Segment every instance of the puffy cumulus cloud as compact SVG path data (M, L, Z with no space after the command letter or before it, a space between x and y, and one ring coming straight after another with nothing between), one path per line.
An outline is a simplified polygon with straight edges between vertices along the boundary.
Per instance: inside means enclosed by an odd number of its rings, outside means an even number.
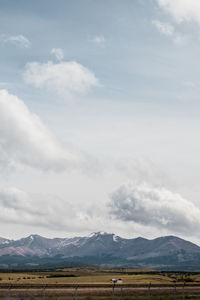
M159 6L165 10L172 15L173 18L179 23L185 21L192 21L197 22L199 26L200 24L200 1L198 0L157 0Z
M81 94L82 95L86 93L91 87L95 86L99 86L99 81L91 71L82 65L74 61L54 63L51 60L47 63L30 62L26 65L26 69L24 74L24 78L25 82L32 85L37 88L45 88L50 91L54 92L58 95L62 97L71 97L75 95Z
M153 20L152 23L161 33L162 34L166 35L167 36L172 36L174 33L174 28L171 24L158 21L159 20Z
M125 184L118 188L112 195L109 203L110 209L110 213L120 220L133 222L147 226L152 226L161 229L165 229L172 232L185 233L198 232L200 227L200 209L180 195L162 187L156 187L146 184L140 184L128 183L130 184Z
M31 45L30 40L29 42L28 38L23 35L19 34L21 35L15 35L11 36L7 35L1 35L0 38L0 42L3 44L11 44L22 47L23 48L29 48Z
M59 61L61 61L64 57L64 53L62 49L60 48L53 48L50 53L54 55L55 55L56 59Z
M26 105L17 97L9 93L5 90L0 90L0 165L4 167L7 163L10 167L19 163L46 170L62 170L78 166L82 161L82 155L71 150L70 147L67 151L61 144L45 126L37 115L30 112Z

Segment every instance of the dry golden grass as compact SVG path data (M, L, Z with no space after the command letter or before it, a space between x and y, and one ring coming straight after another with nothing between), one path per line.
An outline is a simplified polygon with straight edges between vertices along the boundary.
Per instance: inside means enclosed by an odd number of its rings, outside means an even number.
M60 284L69 283L73 284L84 283L105 283L103 284L110 283L110 278L122 278L123 282L128 284L130 283L141 284L145 284L150 282L153 283L172 283L173 279L163 275L151 274L139 274L135 275L135 274L131 275L116 273L113 271L108 273L105 269L105 271L92 269L71 269L66 270L54 272L49 271L49 272L12 273L0 273L0 277L1 279L0 283L8 283L12 284L17 283L24 283L29 284L27 283L33 284L31 283L40 284L49 284L62 283ZM66 276L73 275L76 277L62 277L63 275ZM56 277L49 278L49 276L59 276L60 273L61 277Z
M200 282L200 274L193 275L177 273L167 273L163 274L147 272L140 270L133 270L129 269L125 270L120 269L116 270L88 268L69 268L60 270L44 272L24 272L18 273L10 272L0 273L0 284L8 284L12 286L11 291L11 296L15 298L20 295L20 297L36 297L36 299L43 299L43 285L48 284L86 284L86 287L80 286L78 290L78 298L86 300L101 300L104 298L106 300L112 299L112 286L107 284L109 284L111 278L122 278L124 284L129 284L144 285L141 287L132 287L128 286L123 288L123 300L147 299L148 289L148 285L150 282L155 285L151 290L152 296L151 300L165 300L173 299L174 287L174 280L177 280L181 285L181 286L177 287L177 300L182 298L182 282L187 278L196 283ZM75 288L71 285L67 287L60 287L59 286L46 288L46 300L67 299L74 299ZM191 299L200 299L199 295L200 291L198 286L192 288L188 286L185 289L186 296ZM9 288L2 285L0 292L0 297L7 297ZM120 300L120 290L119 286L116 286L115 291L115 300ZM106 285L98 287L94 285L102 283ZM171 287L165 287L165 284L169 284ZM20 287L14 284L20 284L23 286ZM134 272L139 272L136 274L129 274ZM93 286L89 286L89 284L94 284ZM58 276L56 277L48 277L50 276ZM158 284L157 288L155 288L156 284ZM73 275L70 277L63 277Z
M0 283L4 283L13 284L17 283L22 284L53 284L57 283L64 284L77 284L81 283L92 284L99 283L106 284L110 283L110 278L122 278L124 284L147 284L150 282L153 284L173 284L174 279L179 282L187 281L188 279L192 282L200 282L200 274L193 275L181 274L163 274L155 273L151 272L147 274L144 270L136 270L130 269L124 270L120 269L116 270L105 269L85 268L69 268L67 269L44 272L32 272L16 273L12 272L4 273L0 273ZM132 272L139 272L136 274L129 274Z

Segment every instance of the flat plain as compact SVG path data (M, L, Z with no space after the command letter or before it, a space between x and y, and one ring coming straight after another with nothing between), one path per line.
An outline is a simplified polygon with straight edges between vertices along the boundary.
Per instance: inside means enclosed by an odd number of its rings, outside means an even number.
M111 269L89 268L69 268L44 271L23 271L19 272L9 271L4 271L0 272L0 299L30 299L30 297L37 299L64 299L65 296L69 299L108 299L170 299L174 299L176 293L176 299L183 299L183 292L185 299L200 299L200 273L168 272L159 272L143 270L127 269ZM112 285L111 278L122 279L123 283Z

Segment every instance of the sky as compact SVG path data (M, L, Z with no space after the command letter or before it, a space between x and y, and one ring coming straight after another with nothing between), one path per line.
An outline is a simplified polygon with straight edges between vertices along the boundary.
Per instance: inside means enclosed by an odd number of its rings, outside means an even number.
M165 235L175 235L194 242L200 245L200 187L199 182L200 154L200 105L199 101L200 85L199 71L200 67L200 0L57 0L30 1L22 0L0 0L0 186L0 236L15 239L33 234L38 234L48 237L67 237L88 235L92 232L103 231L113 233L128 238L142 236L150 239Z

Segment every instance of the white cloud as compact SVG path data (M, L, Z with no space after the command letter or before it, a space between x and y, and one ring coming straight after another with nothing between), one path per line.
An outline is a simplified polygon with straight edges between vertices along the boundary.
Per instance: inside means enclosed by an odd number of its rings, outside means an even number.
M96 36L91 40L98 45L104 45L106 41L104 36L103 35L100 35Z
M23 35L7 36L9 35L1 35L0 40L1 43L4 44L15 44L13 45L19 46L23 48L29 48L31 45L30 41Z
M20 164L28 165L34 167L44 169L60 170L75 167L80 163L82 157L70 150L65 150L61 144L45 126L41 121L38 116L30 112L26 105L18 98L4 90L0 90L0 163L4 168L6 164L9 166Z
M187 38L185 36L178 34L174 37L173 41L175 45L183 45L187 42Z
M153 20L152 23L160 32L161 33L167 36L172 36L174 33L174 28L171 24L158 21L159 20Z
M75 210L68 202L58 197L44 194L38 194L28 193L20 189L13 187L7 188L0 188L0 222L3 223L19 224L39 226L54 229L59 229L63 226L68 227L72 219L77 217Z
M26 70L24 74L24 78L25 82L32 85L37 88L45 88L48 90L53 92L62 97L71 97L80 94L84 94L89 91L90 88L94 86L99 86L99 81L91 71L82 65L74 61L54 63L51 60L47 63L30 62L26 66Z
M198 0L157 0L158 4L172 16L178 23L180 23L184 21L188 22L189 21L193 21L199 24L200 26L200 1Z
M56 59L59 61L60 61L64 58L64 54L63 49L59 48L53 48L50 53L54 55L55 55Z
M177 33L172 25L168 23L162 22L157 20L153 20L152 23L158 30L160 33L166 36L171 37L175 45L179 45L180 46L186 43L187 39L186 37L181 34Z
M111 212L117 219L125 221L133 222L147 226L151 226L156 228L170 230L168 231L179 233L197 233L200 228L200 209L180 195L162 187L155 187L148 184L138 184L131 183L123 185L114 192L111 196L110 204Z
M66 236L70 232L89 232L93 230L96 231L105 223L105 220L100 213L102 212L100 207L97 212L95 208L87 209L87 203L81 204L71 204L68 200L54 195L30 193L15 187L9 187L5 188L0 188L0 221L1 227L7 224L26 225L26 233L30 227L34 228L37 227L42 228L52 233L52 231L65 233Z

